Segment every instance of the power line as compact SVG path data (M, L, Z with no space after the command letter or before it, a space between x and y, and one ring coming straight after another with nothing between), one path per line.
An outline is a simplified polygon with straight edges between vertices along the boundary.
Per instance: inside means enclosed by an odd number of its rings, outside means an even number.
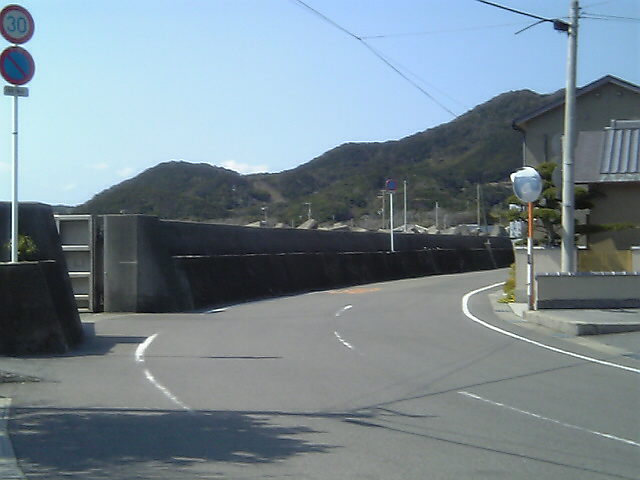
M459 116L440 102L424 88L403 72L388 58L375 48L365 41L364 37L358 36L301 0L291 0L293 1L310 11L324 21L363 44L368 50L397 74L441 108L447 112L455 118Z
M473 31L506 27L523 25L525 23L511 23L507 24L502 24L481 26L442 30L427 31L398 33L392 34L368 35L359 37L364 40L394 38L399 37L414 36L431 35L447 33L456 33L469 31Z

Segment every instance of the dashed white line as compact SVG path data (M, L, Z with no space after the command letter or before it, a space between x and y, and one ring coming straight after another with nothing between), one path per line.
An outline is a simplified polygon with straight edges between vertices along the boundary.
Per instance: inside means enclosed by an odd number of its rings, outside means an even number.
M547 417L498 402L493 401L472 393L464 391L460 391L459 393L463 395L492 405L510 410L514 412L559 425L568 428L588 433L608 439L631 445L635 447L640 447L640 443L613 435L606 433L591 430Z
M135 359L137 363L144 363L144 354L146 350L149 346L155 339L159 335L156 333L149 337L142 343L136 348L135 355Z
M355 349L349 342L345 341L337 331L334 331L334 334L340 343L346 347L352 350L356 350Z
M500 286L503 282L483 287L472 291L463 296L462 301L462 308L463 312L468 318L476 323L494 331L510 337L560 354L587 361L593 363L623 370L635 373L640 373L640 369L635 368L578 354L576 353L564 350L541 343L502 329L486 322L473 315L470 311L468 306L469 300L475 294Z
M150 383L163 393L163 395L173 403L185 410L192 411L191 407L184 403L167 388L159 382L155 378L148 368L144 368L144 372L145 376ZM147 348L148 348L158 335L158 332L149 337L135 349L135 362L144 364L145 362L144 355Z
M337 317L339 317L345 312L353 308L353 306L351 305L346 305L346 306L337 311L335 315Z

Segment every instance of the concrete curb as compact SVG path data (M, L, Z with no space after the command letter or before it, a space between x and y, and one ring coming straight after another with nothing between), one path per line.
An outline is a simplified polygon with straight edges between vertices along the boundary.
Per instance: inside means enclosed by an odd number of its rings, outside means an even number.
M13 479L27 480L18 465L8 431L8 427L9 411L11 403L11 398L0 398L0 478L4 480L15 480Z
M557 314L541 311L524 311L523 318L528 322L535 323L560 332L575 336L596 335L640 331L640 323L630 322L617 322L613 321L609 322L605 319L601 321L594 322L574 320L569 319ZM602 314L606 317L606 312Z

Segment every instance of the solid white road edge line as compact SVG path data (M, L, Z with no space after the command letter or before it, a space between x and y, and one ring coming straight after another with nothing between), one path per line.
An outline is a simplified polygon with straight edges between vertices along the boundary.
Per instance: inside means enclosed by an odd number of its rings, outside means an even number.
M609 434L591 430L581 427L550 418L501 403L490 400L469 392L463 391L459 391L460 394L495 406L500 407L541 420L553 423L565 427L588 433L612 440L624 443L636 447L640 447L640 443L630 440Z
M167 388L155 379L155 378L148 368L144 368L144 372L145 376L150 383L163 393L163 395L173 403L185 410L192 411L192 408L183 402L177 397ZM137 347L134 355L137 363L145 363L144 354L146 350L160 333L156 333L149 337Z
M474 295L493 288L503 285L504 281L471 291L464 295L462 299L462 308L463 312L469 319L478 324L496 332L527 343L564 355L601 365L619 369L634 373L640 373L640 369L635 368L606 361L564 350L541 343L502 329L492 325L478 318L471 313L468 306L469 299Z

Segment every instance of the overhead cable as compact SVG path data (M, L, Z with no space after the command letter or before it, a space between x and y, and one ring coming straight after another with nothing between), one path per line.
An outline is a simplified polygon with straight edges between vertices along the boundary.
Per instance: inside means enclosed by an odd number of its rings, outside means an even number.
M292 0L313 13L324 21L363 44L369 51L396 73L436 104L455 118L459 117L458 115L441 103L425 89L399 69L394 63L368 43L366 42L364 38L355 34L301 0Z

